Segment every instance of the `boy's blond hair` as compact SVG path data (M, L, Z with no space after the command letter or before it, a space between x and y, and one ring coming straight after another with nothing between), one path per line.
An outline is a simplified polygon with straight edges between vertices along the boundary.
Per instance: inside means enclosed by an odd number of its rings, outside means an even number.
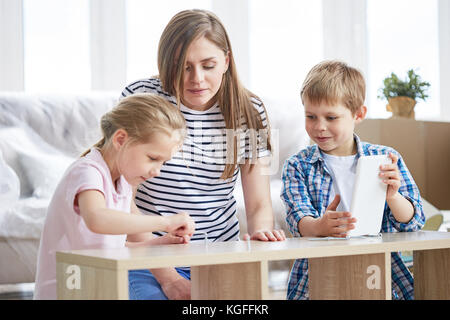
M364 105L365 97L365 81L361 72L355 68L349 66L344 62L333 60L328 61L324 61L314 66L307 75L303 83L301 91L301 97L303 105L307 100L309 103L318 104L323 102L331 105L341 103L351 111L353 116L360 107Z

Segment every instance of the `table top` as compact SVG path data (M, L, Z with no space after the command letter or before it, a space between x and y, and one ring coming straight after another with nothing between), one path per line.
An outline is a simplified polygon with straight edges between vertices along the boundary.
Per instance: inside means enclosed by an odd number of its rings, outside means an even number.
M280 242L240 241L158 245L133 248L78 250L57 252L57 260L69 263L86 265L109 269L125 269L129 270L136 269L203 265L220 264L293 259L298 258L311 258L337 256L391 252L409 250L421 250L445 248L450 248L450 232L420 231L414 232L383 233L378 237L339 239L327 240L323 238L290 238Z

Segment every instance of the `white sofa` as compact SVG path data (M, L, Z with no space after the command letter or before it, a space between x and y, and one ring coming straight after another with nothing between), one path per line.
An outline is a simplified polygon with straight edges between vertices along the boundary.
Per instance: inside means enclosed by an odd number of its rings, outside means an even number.
M77 95L39 95L19 93L0 93L0 148L4 161L12 170L3 171L8 178L2 178L2 192L0 201L0 284L4 284L34 282L38 244L48 203L55 187L67 166L81 153L97 141L100 133L98 128L100 117L116 103L119 94L114 92ZM304 130L303 115L300 101L274 101L264 98L274 136L275 151L279 160L271 177L271 195L275 216L276 228L283 228L288 235L284 218L284 208L279 196L281 185L281 168L285 159L307 144L307 136ZM246 233L246 223L241 184L237 183L235 192L242 234ZM18 179L20 183L20 188L16 183Z
M118 97L118 93L107 93L76 95L43 95L16 93L0 93L0 152L2 156L0 160L0 175L3 171L0 188L0 284L25 283L34 282L38 247L47 207L56 185L66 168L82 152L99 138L98 124L101 115L113 106Z

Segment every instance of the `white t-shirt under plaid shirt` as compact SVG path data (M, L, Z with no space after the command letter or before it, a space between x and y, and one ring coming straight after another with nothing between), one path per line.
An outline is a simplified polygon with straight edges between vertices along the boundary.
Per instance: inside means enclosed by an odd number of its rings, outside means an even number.
M290 231L294 236L301 237L298 227L298 223L304 216L311 216L315 218L322 216L331 201L330 196L332 184L332 178L325 165L324 160L317 145L313 145L302 150L285 162L282 175L283 184L281 192L281 198L285 204L286 218ZM394 153L399 157L397 164L401 175L401 186L398 192L412 203L414 210L414 215L408 223L401 223L396 220L386 203L380 232L416 231L422 228L425 221L420 194L416 185L400 154L392 148L361 142L358 136L354 135L357 146L357 157L371 155ZM395 252L391 254L392 272L392 299L414 299L413 284L413 277L401 259L400 254ZM287 299L308 299L308 259L297 259L294 264L290 275L287 294Z
M146 181L138 187L136 198L136 205L144 214L165 215L170 215L182 212L188 213L194 220L196 224L196 232L190 240L194 242L205 239L205 231L208 241L227 241L239 239L239 226L236 214L236 202L233 196L233 191L239 171L239 165L230 180L220 180L225 167L225 154L226 129L224 118L217 104L205 111L195 111L181 104L180 109L186 121L187 127L187 135L181 151L163 165L159 176ZM163 91L159 78L151 78L137 81L126 87L122 93L123 97L136 93L154 93L165 98L177 108L176 98ZM239 160L251 158L252 148L249 142L249 136L244 134L241 138L238 154ZM253 99L253 105L260 114L264 127L268 126L263 105L259 100ZM271 155L269 151L263 145L258 146L257 153L258 158ZM246 130L245 124L243 130Z

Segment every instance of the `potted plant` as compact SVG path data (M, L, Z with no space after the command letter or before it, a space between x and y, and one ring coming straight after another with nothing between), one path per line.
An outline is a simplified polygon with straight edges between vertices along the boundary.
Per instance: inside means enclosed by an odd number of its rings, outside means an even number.
M402 117L414 119L415 115L414 110L417 100L422 99L424 102L428 96L426 93L430 85L428 82L422 81L420 76L415 73L413 69L407 71L407 79L403 80L399 79L395 73L391 73L391 75L383 80L384 87L380 88L380 92L378 98L387 100L386 110L393 112L393 117Z

